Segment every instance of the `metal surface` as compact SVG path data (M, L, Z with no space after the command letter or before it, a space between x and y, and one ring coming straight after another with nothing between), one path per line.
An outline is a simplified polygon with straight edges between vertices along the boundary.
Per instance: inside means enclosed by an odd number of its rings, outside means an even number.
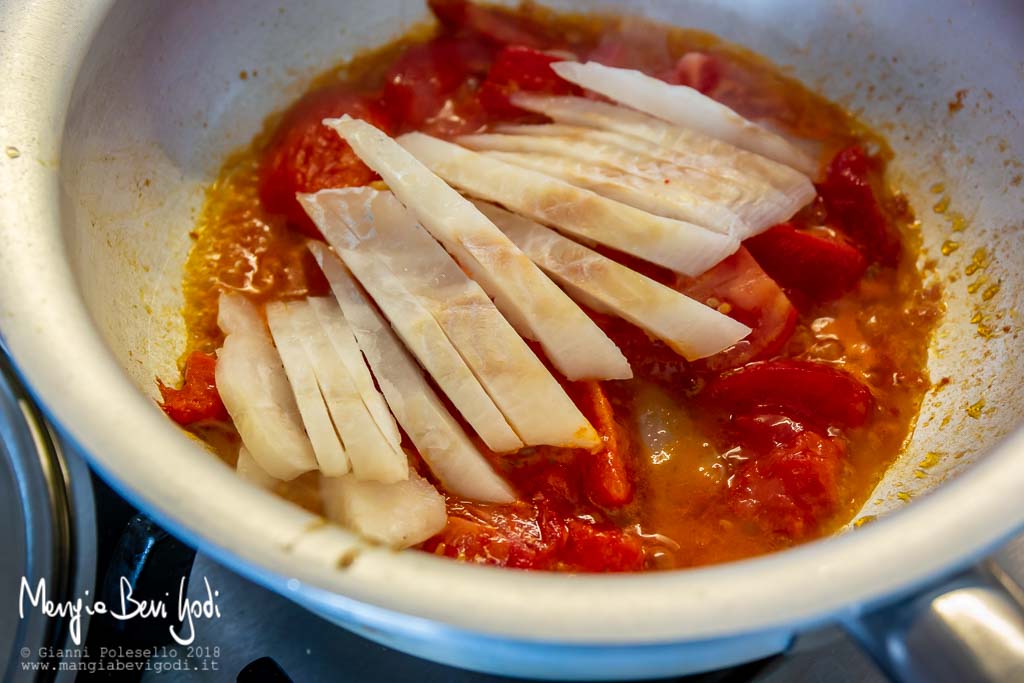
M1019 114L1024 108L1020 3L929 0L846 2L710 0L601 3L720 33L790 67L792 74L884 127L896 153L893 174L920 216L924 250L945 290L948 312L932 348L930 371L950 383L929 395L906 456L887 475L867 511L891 515L849 533L780 554L716 567L643 576L577 577L528 574L465 566L416 552L396 554L376 548L245 482L174 428L152 404L153 375L169 373L182 345L180 270L203 187L226 154L256 133L264 116L293 98L315 72L362 47L378 43L425 15L419 1L278 3L267 0L126 1L0 1L0 239L0 334L50 417L119 491L166 527L243 575L379 641L443 661L510 673L591 676L662 675L722 666L783 649L798 631L904 593L973 561L1024 525L1024 508L1014 505L1024 484L1024 436L1016 431L1022 411L1024 376L1017 311L1023 310L1021 216L1024 183L1014 182L1024 153ZM982 246L986 249L982 275L966 278L963 270ZM951 202L946 213L930 210L943 199L929 188L940 181ZM962 212L969 229L952 234L952 211ZM940 464L915 476L928 453L938 453ZM955 236L961 248L942 258L939 245ZM975 316L991 327L992 339L980 335ZM558 6L596 6L564 0ZM982 297L998 281L998 294Z
M988 568L978 567L909 600L849 622L847 627L894 679L911 683L958 683L962 681L1008 683L1024 680L1024 609L1014 594L1021 591L1015 584L1004 585Z
M4 681L71 681L75 674L57 672L58 657L50 656L50 649L73 647L70 623L66 618L50 618L23 593L23 578L33 594L42 580L46 598L58 603L74 599L92 586L94 566L91 488L87 469L79 459L65 454L53 438L38 411L22 390L0 347L0 481L0 514L5 522L0 528L0 594L7 612L0 621L0 647L8 648L0 653L0 670ZM86 614L79 625L83 643L89 620ZM35 664L43 664L41 671L32 669Z

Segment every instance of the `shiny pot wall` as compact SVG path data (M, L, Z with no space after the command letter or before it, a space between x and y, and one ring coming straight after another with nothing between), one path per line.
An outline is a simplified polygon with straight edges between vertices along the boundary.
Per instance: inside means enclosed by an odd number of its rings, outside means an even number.
M182 343L180 273L203 192L227 153L249 141L267 115L297 97L314 74L357 50L386 40L426 17L419 0L273 2L266 0L40 2L0 2L0 147L0 327L17 365L50 414L120 491L186 538L242 573L373 639L440 661L507 673L587 678L668 674L716 667L779 651L801 627L853 614L967 562L1022 525L1024 509L1015 503L1024 484L1024 436L1014 436L1024 399L1017 315L1024 286L1020 275L1024 88L1023 8L1012 2L967 3L955 0L888 2L737 1L553 2L559 8L615 8L717 33L782 63L807 84L844 103L887 133L898 155L892 173L919 213L930 275L945 288L948 312L933 344L932 378L951 378L948 386L929 395L907 454L882 482L863 514L891 513L874 525L774 556L704 569L637 576L553 576L465 566L415 552L395 553L376 548L269 494L249 486L167 421L153 404L154 375L172 378ZM964 270L983 247L983 266L969 277ZM938 466L917 467L928 452L940 454ZM960 249L944 257L940 245L955 238ZM954 234L954 215L963 215L967 228ZM945 213L931 209L948 195Z

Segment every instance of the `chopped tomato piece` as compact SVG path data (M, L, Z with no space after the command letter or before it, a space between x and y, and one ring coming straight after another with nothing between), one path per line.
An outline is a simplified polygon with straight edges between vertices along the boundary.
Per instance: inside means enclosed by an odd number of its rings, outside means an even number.
M830 218L863 247L869 256L885 265L897 265L901 255L901 245L899 235L885 215L873 186L881 181L877 163L860 146L852 146L839 151L828 166L825 180L818 188L828 210Z
M565 542L565 526L560 520L529 502L518 502L511 505L449 505L448 523L442 532L425 543L423 547L429 551L474 562L526 569L543 569L548 567Z
M824 230L800 230L787 222L776 226L761 234L745 240L744 244L766 273L784 288L794 290L804 297L812 301L828 300L839 296L853 288L865 272L867 265L866 259L858 249L843 237L830 234Z
M752 328L750 336L724 351L698 362L700 367L716 371L738 366L752 360L770 357L779 351L795 330L797 311L780 287L758 264L747 250L741 247L737 252L697 278L678 277L674 286L683 293L701 302L715 307Z
M608 316L594 316L599 326L619 348L627 358L635 376L644 378L667 385L682 385L690 378L691 364L661 341L650 337L644 330L621 319Z
M571 516L553 508L543 495L537 495L531 503L522 501L509 505L487 505L449 502L449 518L445 529L422 546L427 551L472 562L524 569L566 569L572 571L592 572L640 570L643 566L644 556L641 538L607 524Z
M461 135L479 132L490 119L488 113L480 102L479 88L463 85L457 92L447 99L441 109L425 121L419 130L430 135L446 139L452 139Z
M168 387L158 380L158 385L162 398L161 407L170 418L180 425L185 426L205 420L228 420L228 415L217 391L215 380L216 357L212 354L208 354L196 351L189 355L185 363L183 386L179 389Z
M758 453L766 453L774 448L792 444L799 435L805 431L804 425L790 417L777 414L764 413L755 415L732 415L724 427L725 433L730 440L729 445L738 445Z
M501 45L516 44L540 49L546 47L547 41L542 26L524 17L515 16L497 9L479 6L467 0L428 0L428 5L443 26L451 30L475 34Z
M583 463L583 481L588 496L594 504L605 507L621 507L632 500L634 493L633 484L628 472L625 455L628 451L628 436L616 421L612 405L600 383L595 381L574 382L570 390L579 407L601 436L603 443L603 449L595 453L582 452L579 456Z
M577 94L581 92L578 87L560 78L550 67L553 62L563 61L563 58L526 47L516 45L505 48L497 57L480 89L480 98L483 105L492 115L514 118L523 115L524 111L514 106L509 102L511 94L522 90L543 92L553 94Z
M562 556L563 563L576 570L586 572L616 572L639 571L644 567L644 554L641 538L610 526L600 526L572 517L568 522L568 537Z
M738 515L752 520L767 531L784 534L792 538L801 538L818 530L822 522L837 509L840 500L839 481L844 462L845 450L840 442L811 432L806 432L797 436L793 444L774 448L766 455L747 460L730 479L728 497L732 508Z
M754 414L776 410L784 415L802 418L812 423L827 426L857 427L866 421L874 405L874 399L869 389L847 372L822 363L790 359L755 362L721 375L706 387L707 396L718 407L734 415Z
M317 191L324 188L362 186L380 178L366 166L336 132L322 125L323 118L339 117L345 114L362 119L390 133L393 127L387 111L376 97L353 91L346 86L338 86L314 92L301 100L286 113L263 156L259 190L261 202L268 211L285 215L292 226L304 234L316 238L322 237L295 198L296 193Z
M665 80L677 84L688 86L704 94L709 94L717 87L721 80L721 67L715 58L700 52L688 52L677 61L674 68Z
M386 75L383 96L383 100L394 117L402 123L402 129L414 129L430 118L438 114L460 87L471 77L482 76L486 73L492 57L492 49L482 42L470 39L455 39L451 37L440 37L425 43L411 46L397 60Z

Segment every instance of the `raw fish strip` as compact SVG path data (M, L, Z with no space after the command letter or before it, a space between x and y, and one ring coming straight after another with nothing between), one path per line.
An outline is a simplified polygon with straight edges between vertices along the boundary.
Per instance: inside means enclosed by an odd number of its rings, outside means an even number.
M622 104L680 126L691 129L790 166L809 176L817 175L818 166L813 159L780 136L765 129L744 118L728 107L686 85L674 85L635 70L611 67L595 62L558 62L550 66L563 79L606 96Z
M640 327L689 360L710 356L731 346L749 334L750 328L713 309L620 264L537 223L494 206L479 202L477 206L544 270L581 302L597 310L617 315Z
M579 162L579 168L588 170L613 169L620 175L657 193L675 199L693 218L681 217L722 232L721 225L734 225L738 219L744 227L727 231L742 238L788 219L807 202L805 197L790 198L761 178L724 167L725 159L705 155L698 158L695 150L679 153L621 133L557 124L528 126L522 125L500 127L494 134L462 137L459 141L474 149L515 152L536 152L547 156L556 155L564 159L563 163Z
M388 324L369 301L341 262L320 243L310 243L310 249L321 266L382 392L396 418L442 486L455 495L486 502L510 502L515 499L515 494L505 481L496 474L443 404Z
M660 216L691 222L716 232L735 236L739 239L754 232L739 216L724 207L700 198L686 197L669 190L663 182L623 172L615 168L548 154L531 154L512 152L484 151L483 155L511 164L545 173L582 188L590 190L609 198Z
M737 180L749 175L761 178L780 191L799 208L813 200L816 192L810 178L795 169L713 138L624 107L577 97L540 95L532 93L520 92L511 96L512 102L518 107L548 116L559 123L593 128L617 133L644 140L650 145L635 145L645 153L657 155L659 150L680 165L693 166Z
M437 383L472 428L476 431L491 450L498 452L517 451L523 444L473 374L433 317L412 294L405 290L386 266L373 256L352 249L339 249L338 254L381 309L403 342ZM317 225L325 225L320 206L315 203L307 203L305 207ZM320 263L329 281L337 276L337 262L325 259Z
M364 162L380 174L401 202L411 210L423 225L460 263L493 298L496 305L523 337L538 341L553 365L569 379L624 379L632 376L628 363L620 351L582 310L466 200L437 177L394 141L368 123L346 117L324 121L345 138Z
M252 483L261 488L268 490L272 490L276 485L279 480L273 477L260 467L246 447L243 444L239 449L236 464L236 473L243 479Z
M358 533L366 538L398 549L412 546L422 542L441 531L448 521L444 497L428 482L413 472L407 480L389 484L359 480L352 475L321 478L321 493L327 518Z
M401 435L385 400L375 386L370 372L362 356L352 331L334 300L329 297L315 297L308 300L320 325L334 350L340 357L363 403L381 434L396 452L401 452Z
M313 309L312 299L289 303L287 308L293 330L300 336L307 358L314 370L319 387L345 451L350 460L352 472L357 479L390 483L407 479L409 470L405 452L387 441L367 409L344 360L331 339L348 335L359 364L363 362L351 332L344 323L343 315L333 299L320 299L328 306L319 306L320 317Z
M504 318L483 290L461 270L451 257L416 221L415 216L402 205L391 192L382 193L370 188L349 188L302 196L305 206L316 205L323 220L316 223L327 239L338 250L351 249L365 252L385 264L402 286L430 312L525 445L549 445L571 447L595 447L599 442L596 433L565 391Z
M293 323L289 305L282 302L274 302L266 306L267 322L293 392L305 428L313 447L320 470L328 476L340 476L350 471L349 459L337 435L315 375L312 361L305 351L301 332Z
M549 124L507 124L496 126L493 132L499 134L566 139L574 142L570 154L581 158L596 144L605 154L614 155L622 168L655 179L674 177L686 182L687 188L709 199L728 202L768 202L781 210L791 206L794 201L755 170L744 170L744 162L753 159L772 164L794 179L806 183L805 177L789 168L719 141L693 133L690 146L684 149L664 147L631 134L577 125L553 123ZM655 125L681 130L663 122L623 108L597 104L647 119ZM714 153L696 146L705 141Z
M239 295L220 294L217 325L227 335L219 352L215 372L215 379L220 396L246 448L262 469L277 479L290 480L317 467L316 457L304 429L287 376L256 306Z
M651 214L541 173L509 164L420 133L411 133L400 137L399 142L435 172L470 195L502 205L516 212L585 240L591 240L687 275L699 275L736 250L739 244L737 240L692 224Z

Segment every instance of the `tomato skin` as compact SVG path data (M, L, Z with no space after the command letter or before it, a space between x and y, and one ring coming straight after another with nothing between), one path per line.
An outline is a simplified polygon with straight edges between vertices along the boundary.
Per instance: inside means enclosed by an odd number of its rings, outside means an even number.
M766 274L747 249L741 247L737 252L697 278L678 277L673 287L700 302L716 305L725 304L729 306L728 315L751 327L751 334L730 348L694 364L697 368L715 371L736 367L753 360L771 357L779 351L795 330L797 310L776 282Z
M863 275L867 267L867 260L856 247L840 236L832 236L823 231L800 230L788 223L783 223L745 241L744 245L767 274L785 289L794 290L809 301L822 301L835 298L852 289Z
M537 495L531 502L519 501L510 505L490 505L466 503L449 504L449 518L445 529L422 546L424 550L470 562L522 569L541 570L560 569L585 572L636 571L643 567L645 557L641 538L607 524L565 514L557 503L553 504L543 495Z
M613 407L600 383L595 381L584 381L571 384L570 392L579 407L601 436L603 443L602 449L594 453L581 452L577 459L582 462L584 488L591 502L601 507L616 508L628 504L634 497L634 488L626 462L626 455L629 451L628 436L615 419Z
M715 58L700 52L688 52L678 59L672 71L664 78L671 83L688 86L706 95L714 91L721 81L722 77L720 65Z
M643 568L645 558L642 544L639 538L610 526L601 527L572 517L568 522L568 535L561 559L564 564L573 569L584 572L621 572L638 571Z
M183 386L179 389L167 386L158 380L158 385L162 398L160 406L171 419L182 426L208 420L228 420L229 416L217 392L215 377L216 356L196 351L190 354L185 363Z
M722 427L728 439L728 448L737 445L757 453L765 453L777 447L791 445L806 428L802 423L784 415L765 413L750 415L743 414L730 416L729 420Z
M321 124L324 118L340 117L344 114L363 119L390 134L393 130L393 125L386 109L375 96L354 92L347 86L337 86L312 93L301 100L286 113L262 158L259 191L261 202L266 210L286 216L290 225L305 235L318 239L323 238L294 196L300 192L315 192L324 188L362 186L380 178L362 162L347 143L336 132Z
M810 423L823 426L858 427L867 420L874 406L874 399L869 389L847 372L822 363L791 359L752 362L741 368L725 373L709 383L705 391L711 403L733 415L756 414L776 411L787 416L802 418Z
M492 49L479 41L471 39L459 39L443 36L422 44L412 46L403 53L387 73L383 93L383 100L402 130L416 129L439 112L447 102L470 77L485 75L492 58Z
M525 18L510 15L491 8L479 6L467 0L428 0L428 6L441 24L449 30L477 35L500 45L516 44L539 49L546 47L548 42L544 35L543 27Z
M815 532L822 521L835 511L840 503L839 480L846 451L840 442L811 432L805 432L797 436L793 444L776 447L765 455L749 460L730 478L728 496L730 506L737 516L752 520L767 531L778 533L797 539Z
M725 304L728 315L753 328L749 336L731 347L713 356L689 363L660 341L651 338L638 328L618 318L591 313L591 316L627 357L635 374L665 384L680 385L693 381L696 376L708 372L718 372L737 367L754 360L769 358L779 352L795 330L798 314L796 308L775 281L765 273L748 251L742 245L737 252L697 278L681 276L638 260L615 254L616 260L700 302L720 308Z
M887 266L897 266L902 253L901 241L897 232L886 217L872 185L872 177L877 174L877 163L860 147L855 145L839 151L828 166L825 180L818 188L828 210L830 218L863 247L865 251L871 258Z
M503 49L496 58L480 90L480 100L486 110L495 117L514 118L522 116L525 112L511 104L509 96L520 90L563 95L582 93L580 88L560 78L551 68L552 63L565 60L564 58L544 53L531 48L514 44Z

